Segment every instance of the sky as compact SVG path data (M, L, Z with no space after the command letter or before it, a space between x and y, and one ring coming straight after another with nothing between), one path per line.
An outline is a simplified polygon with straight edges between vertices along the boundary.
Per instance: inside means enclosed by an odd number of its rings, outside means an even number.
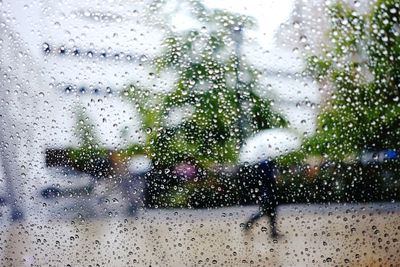
M210 7L227 9L227 10L251 16L257 20L258 26L257 30L251 35L256 37L258 42L262 47L267 48L274 46L273 42L275 33L278 29L280 24L286 21L289 17L293 7L293 0L255 0L237 1L215 0L204 0L205 4Z

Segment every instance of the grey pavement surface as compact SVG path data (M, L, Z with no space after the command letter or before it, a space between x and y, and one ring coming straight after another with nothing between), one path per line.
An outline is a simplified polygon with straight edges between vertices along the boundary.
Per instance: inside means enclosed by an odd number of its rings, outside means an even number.
M256 206L197 210L144 210L138 213L136 217L119 217L96 219L90 218L40 220L18 223L2 223L0 227L0 266L400 266L400 203L370 203L369 204L323 205L290 205L280 206L278 226L282 237L276 240L270 239L267 220L263 219L256 223L250 231L246 232L240 226L251 214L257 211Z

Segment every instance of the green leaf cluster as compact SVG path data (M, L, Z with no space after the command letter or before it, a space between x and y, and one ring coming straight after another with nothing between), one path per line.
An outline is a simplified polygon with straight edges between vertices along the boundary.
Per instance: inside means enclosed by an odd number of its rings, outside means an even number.
M330 159L342 160L351 155L356 155L366 150L398 149L400 145L400 90L400 3L396 0L379 0L369 7L369 11L363 14L343 2L339 1L328 7L330 26L327 36L327 45L320 51L312 55L307 59L308 65L308 73L324 87L330 89L329 95L322 105L320 114L318 118L318 128L315 136L305 141L301 151L296 152L296 158L301 159L310 154L321 155Z
M168 93L151 94L143 88L133 88L129 94L142 116L144 129L149 129L145 146L147 153L155 163L164 166L170 166L188 157L193 158L204 166L216 163L236 163L238 159L238 152L245 138L260 130L275 127L282 127L287 125L286 120L272 109L272 104L270 100L259 96L256 92L260 88L259 79L262 73L240 55L240 49L243 31L254 24L252 19L245 16L224 11L207 8L196 1L191 1L195 6L195 10L202 10L194 17L198 20L200 27L181 32L171 32L164 40L162 54L154 60L155 76L165 71L177 76L177 81ZM182 120L175 124L168 123L169 116L178 109L183 115Z

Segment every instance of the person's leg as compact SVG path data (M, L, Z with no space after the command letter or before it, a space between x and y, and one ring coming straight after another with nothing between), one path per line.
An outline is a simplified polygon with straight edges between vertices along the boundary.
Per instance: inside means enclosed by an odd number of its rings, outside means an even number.
M276 188L272 185L270 189L271 190L268 190L264 196L263 210L265 211L265 215L267 215L269 219L271 234L272 237L276 237L278 235L277 226L277 205Z
M267 215L269 219L271 231L271 236L273 237L277 237L278 235L277 228L277 224L276 220L277 218L276 207L275 207L268 210Z
M276 166L274 161L269 161L264 167L264 177L265 179L263 183L262 192L262 200L263 208L265 212L269 219L271 231L271 236L274 238L278 236L277 225L277 217L278 195L276 176L275 169L276 171Z
M265 213L261 208L260 211L252 215L245 223L245 229L247 229L251 228L254 223L263 216L265 215Z

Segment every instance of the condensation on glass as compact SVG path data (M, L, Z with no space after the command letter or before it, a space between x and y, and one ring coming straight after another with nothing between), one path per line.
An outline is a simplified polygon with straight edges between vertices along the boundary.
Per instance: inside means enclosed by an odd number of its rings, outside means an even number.
M396 0L355 1L351 0L212 1L190 0L92 1L0 0L0 226L2 235L0 242L0 266L397 266L400 261L399 181L400 173L400 3Z

